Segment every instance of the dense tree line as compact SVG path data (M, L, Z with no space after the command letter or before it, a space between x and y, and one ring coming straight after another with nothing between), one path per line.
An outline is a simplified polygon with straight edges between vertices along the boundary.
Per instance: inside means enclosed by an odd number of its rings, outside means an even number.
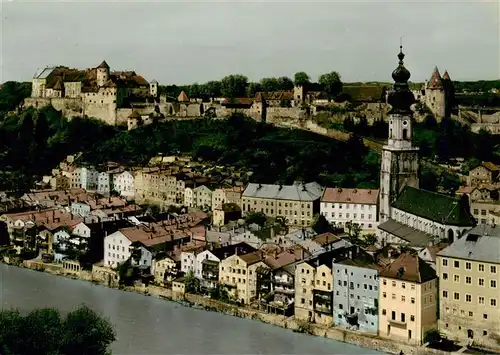
M261 79L259 82L250 82L246 76L239 74L229 75L223 78L219 81L210 81L204 84L194 83L190 85L183 85L179 86L175 85L160 86L160 92L172 98L177 98L179 94L183 91L190 97L195 98L205 98L224 97L228 98L245 97L254 97L257 92L265 92L286 91L291 90L297 85L304 85L311 84L310 76L304 72L299 72L294 75L293 80L287 76L279 77L269 77ZM335 97L342 91L342 83L340 75L336 72L331 72L319 76L318 82L330 96Z
M248 118L236 116L226 120L203 119L186 121L173 121L145 126L132 131L125 131L115 127L108 126L97 120L76 117L68 121L57 111L48 108L40 110L28 109L20 115L9 115L0 126L0 171L0 189L25 189L43 174L47 174L68 154L83 152L83 160L94 165L108 161L131 162L145 165L151 157L160 154L190 154L196 157L252 171L251 181L266 183L291 183L296 180L315 181L332 186L377 186L379 155L368 151L356 135L347 144L304 131L278 128L270 125L258 123Z
M1 85L0 92L0 120L6 113L15 109L19 107L22 103L25 98L31 96L31 83L22 82L18 82L8 81Z
M492 89L496 89L500 90L500 80L481 80L477 81L453 81L453 84L458 93L465 90L469 91L482 92L487 92Z
M24 316L17 310L0 310L0 354L7 355L37 355L41 354L48 355L103 355L111 353L108 348L116 338L115 330L108 320L99 315L86 306L82 306L77 309L68 313L64 318L57 309L48 308L35 310Z

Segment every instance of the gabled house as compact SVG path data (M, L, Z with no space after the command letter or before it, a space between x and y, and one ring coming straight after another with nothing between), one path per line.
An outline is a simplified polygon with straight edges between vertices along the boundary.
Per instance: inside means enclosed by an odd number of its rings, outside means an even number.
M379 336L392 338L414 344L422 344L425 332L437 326L438 298L438 282L436 271L417 255L409 252L402 254L379 273L380 282L379 331Z
M264 281L269 277L270 271L269 267L264 262L265 254L261 251L244 254L235 254L223 260L219 264L219 283L228 289L230 296L242 304L248 304L257 299L260 292L269 292L269 284Z

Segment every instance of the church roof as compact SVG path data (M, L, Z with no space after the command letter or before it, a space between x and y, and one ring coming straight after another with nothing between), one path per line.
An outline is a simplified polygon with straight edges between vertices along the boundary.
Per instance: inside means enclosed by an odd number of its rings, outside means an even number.
M431 89L436 89L443 88L443 84L441 76L437 67L435 67L432 75L431 78L428 83L428 88Z
M413 215L446 225L461 226L475 226L475 221L470 212L469 205L465 200L429 191L406 186L393 204L392 207L403 211Z
M448 72L446 71L445 71L442 78L444 80L451 80Z
M342 93L349 95L351 100L354 102L385 102L385 98L387 87L380 85L344 85Z

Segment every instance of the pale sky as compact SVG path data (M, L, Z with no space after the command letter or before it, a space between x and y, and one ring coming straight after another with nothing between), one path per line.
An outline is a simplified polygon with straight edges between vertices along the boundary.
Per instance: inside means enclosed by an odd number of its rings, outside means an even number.
M148 80L157 79L162 85L200 83L221 78L229 74L244 74L252 81L271 76L292 76L296 71L306 71L315 81L322 72L338 71L344 82L361 81L391 81L391 71L397 66L397 56L401 35L406 56L405 64L412 74L412 82L430 78L433 68L437 64L442 74L446 68L453 80L500 79L500 0L441 1L437 0L357 1L353 0L295 1L240 1L192 1L184 0L130 1L88 0L84 1L0 0L1 21L0 28L0 82L30 80L37 69L51 65L62 65L79 68L97 67L104 58L113 70L134 70Z

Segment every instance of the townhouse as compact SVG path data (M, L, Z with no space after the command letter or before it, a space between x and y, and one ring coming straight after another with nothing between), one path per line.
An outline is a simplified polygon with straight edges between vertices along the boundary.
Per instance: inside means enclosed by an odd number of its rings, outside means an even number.
M308 259L296 265L295 272L295 298L294 313L296 318L305 321L326 325L333 325L333 295L334 289L332 267L332 260L343 259L347 257L355 255L355 248L350 246L334 249Z
M379 315L379 336L386 337L414 344L423 344L425 331L437 328L438 294L438 282L436 271L413 252L404 252L378 274L380 280Z
M333 262L334 293L333 300L333 320L335 325L351 329L374 334L378 334L379 294L379 272L382 268L375 261L370 255L361 252L354 258L349 258Z
M320 209L321 213L326 219L330 223L341 228L345 227L346 223L353 223L359 226L364 231L368 231L372 232L376 230L378 223L378 206L379 190L365 189L326 188L322 194Z
M263 251L260 250L245 254L235 254L221 261L219 265L219 283L228 289L230 296L235 300L242 304L248 304L252 301L258 298L258 295L262 290L267 291L270 287L268 282L270 271L268 266L264 263L265 255Z
M471 230L465 235L437 254L437 271L440 281L440 295L439 310L440 314L439 329L451 339L467 342L471 342L496 349L500 348L498 341L500 334L500 228L484 225L479 225Z
M305 184L297 183L293 185L274 185L250 183L243 192L241 206L243 215L252 212L261 212L270 217L283 217L289 224L299 226L310 226L314 215L320 213L320 200L323 193L323 188L315 182Z
M221 208L223 204L227 203L231 203L240 206L241 204L241 200L242 194L245 189L243 186L235 186L228 188L219 188L214 190L212 194L212 210L215 210L217 208Z

